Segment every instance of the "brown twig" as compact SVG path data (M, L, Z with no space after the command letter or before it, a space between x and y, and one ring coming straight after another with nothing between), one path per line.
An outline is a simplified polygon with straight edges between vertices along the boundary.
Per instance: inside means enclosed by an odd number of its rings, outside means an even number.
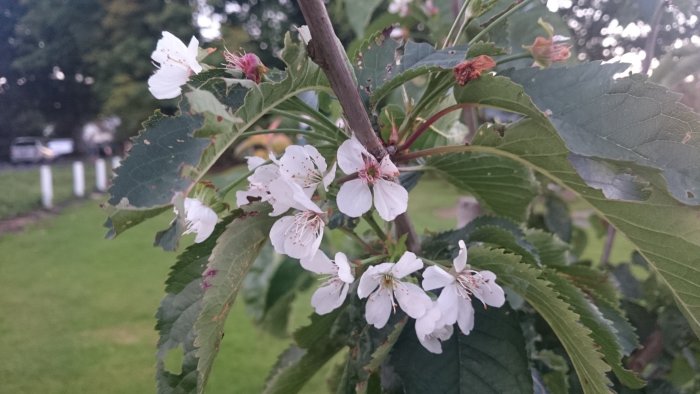
M322 68L328 79L332 89L335 93L344 112L349 126L354 132L359 141L363 144L370 153L380 160L388 153L374 131L369 118L364 108L355 83L345 61L347 58L345 52L340 48L326 9L322 0L300 0L298 3L311 34L311 40L309 44L309 53L313 60Z
M355 135L368 151L379 160L388 154L379 137L375 133L368 115L362 103L350 70L347 66L345 53L339 45L323 0L299 0L299 6L311 33L311 40L309 44L309 53L312 59L319 65L326 75L332 89L335 93L344 112L350 128L354 131ZM408 234L407 241L407 247L420 248L420 243L412 227L408 216L404 213L395 219L397 236Z
M662 331L657 327L646 339L643 344L643 347L635 351L630 357L627 363L627 367L636 372L639 373L643 371L647 365L657 359L662 353L664 348Z

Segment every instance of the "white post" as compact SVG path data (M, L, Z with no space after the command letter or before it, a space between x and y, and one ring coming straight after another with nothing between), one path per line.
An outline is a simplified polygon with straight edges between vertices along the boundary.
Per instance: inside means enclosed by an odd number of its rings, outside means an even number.
M100 158L95 161L96 181L96 189L101 192L107 191L107 183L106 164L105 160Z
M42 195L42 204L44 208L49 209L53 208L53 202L52 204L53 197L52 176L51 167L47 165L40 165L40 183Z
M76 197L85 197L85 185L84 166L81 161L74 161L73 164L73 192Z
M117 156L113 156L111 160L112 171L116 170L121 164L121 157Z

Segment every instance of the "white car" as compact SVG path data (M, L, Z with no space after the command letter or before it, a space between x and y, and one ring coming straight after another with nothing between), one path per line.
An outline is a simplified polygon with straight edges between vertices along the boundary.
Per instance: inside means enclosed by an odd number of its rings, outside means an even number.
M40 139L32 137L20 137L13 140L10 149L10 158L13 163L37 163L43 161L52 160L55 156L54 151L42 143Z

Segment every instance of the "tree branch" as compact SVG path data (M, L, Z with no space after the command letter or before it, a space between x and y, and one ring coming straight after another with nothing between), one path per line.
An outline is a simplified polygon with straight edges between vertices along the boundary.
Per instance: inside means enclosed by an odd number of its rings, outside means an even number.
M370 153L380 160L388 153L382 143L373 130L370 120L364 108L355 83L345 61L346 55L339 45L327 12L322 0L299 0L298 4L311 33L311 40L309 44L309 53L312 59L322 68L328 79L332 89L335 93L345 114L349 126L354 132L359 141L365 146Z
M309 56L319 65L326 75L334 92L342 107L349 125L358 139L370 153L380 160L387 155L387 151L372 127L371 122L362 102L356 85L352 77L352 71L347 67L346 54L339 45L327 12L322 0L299 0L298 4L311 33L311 40L309 44ZM420 242L406 213L398 216L395 220L397 237L407 233L407 248L412 251L418 252L420 248Z

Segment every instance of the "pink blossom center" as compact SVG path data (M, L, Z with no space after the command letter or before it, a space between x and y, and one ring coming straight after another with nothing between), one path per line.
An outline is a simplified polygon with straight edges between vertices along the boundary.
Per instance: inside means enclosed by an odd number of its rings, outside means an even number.
M358 177L367 183L367 184L372 185L378 180L382 177L381 171L379 165L376 161L366 157L363 157L364 163L364 167L358 171Z
M484 279L482 275L478 272L473 270L464 270L456 276L456 280L458 284L458 291L461 297L467 299L471 299L471 295L478 291L482 287L487 285L488 280Z
M323 219L316 213L311 211L303 211L294 215L294 220L292 224L285 233L285 235L291 234L296 243L304 243L304 240L315 239L318 237L324 225Z

